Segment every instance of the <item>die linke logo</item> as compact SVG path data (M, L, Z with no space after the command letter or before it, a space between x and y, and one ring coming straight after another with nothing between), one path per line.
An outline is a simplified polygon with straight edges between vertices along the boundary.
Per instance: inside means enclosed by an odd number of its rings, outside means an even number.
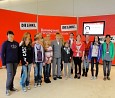
M61 31L73 31L77 30L77 24L71 24L67 25L61 25Z
M32 30L30 29L34 30L32 29L37 29L37 23L35 22L20 22L20 29L23 30Z

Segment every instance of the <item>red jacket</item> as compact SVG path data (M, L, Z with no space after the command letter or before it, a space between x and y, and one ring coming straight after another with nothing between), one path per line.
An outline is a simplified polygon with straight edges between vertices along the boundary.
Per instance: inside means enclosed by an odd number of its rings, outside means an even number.
M75 41L72 45L73 57L82 57L83 55L83 51L85 51L85 45L83 41L81 44L76 44L76 43ZM77 47L81 47L80 48L78 51ZM80 55L77 55L78 54Z

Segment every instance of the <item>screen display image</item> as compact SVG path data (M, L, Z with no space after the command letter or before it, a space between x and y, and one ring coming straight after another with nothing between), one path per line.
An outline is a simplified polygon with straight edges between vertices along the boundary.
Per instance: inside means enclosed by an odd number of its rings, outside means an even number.
M98 21L94 22L83 22L83 34L86 35L104 35L105 21Z

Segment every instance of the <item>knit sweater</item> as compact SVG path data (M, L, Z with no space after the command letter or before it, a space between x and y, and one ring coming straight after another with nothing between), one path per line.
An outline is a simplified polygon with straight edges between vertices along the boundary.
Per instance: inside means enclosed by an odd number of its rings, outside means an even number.
M2 45L2 49L1 54L2 64L3 66L7 64L8 63L19 63L19 46L18 42L14 41L13 42L7 41L5 41Z

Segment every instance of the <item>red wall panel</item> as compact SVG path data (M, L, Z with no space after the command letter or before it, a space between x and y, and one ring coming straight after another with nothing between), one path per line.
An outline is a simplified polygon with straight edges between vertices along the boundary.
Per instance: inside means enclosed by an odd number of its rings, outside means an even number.
M38 29L40 33L42 28L45 29L55 30L59 30L59 32L64 36L64 40L66 40L70 37L67 35L71 32L73 32L76 36L76 30L74 31L63 31L62 33L61 29L61 25L78 24L77 23L77 18L75 17L68 17L54 16L45 16L39 15L38 18L38 23L39 27L38 25L39 29ZM50 32L51 36L51 39L55 39L55 33L54 32ZM43 33L43 36L47 35L45 34L47 33Z
M12 11L1 9L0 10L0 50L1 48L1 46L4 40L5 41L7 38L6 33L8 30L12 30L14 32L15 36L15 40L19 42L21 41L22 37L23 34L28 31L29 32L32 34L32 38L34 35L37 31L38 30L20 30L20 22L36 22L37 18L36 20L36 15L24 13ZM1 66L1 59L0 61L0 68ZM0 52L1 54L1 51Z

